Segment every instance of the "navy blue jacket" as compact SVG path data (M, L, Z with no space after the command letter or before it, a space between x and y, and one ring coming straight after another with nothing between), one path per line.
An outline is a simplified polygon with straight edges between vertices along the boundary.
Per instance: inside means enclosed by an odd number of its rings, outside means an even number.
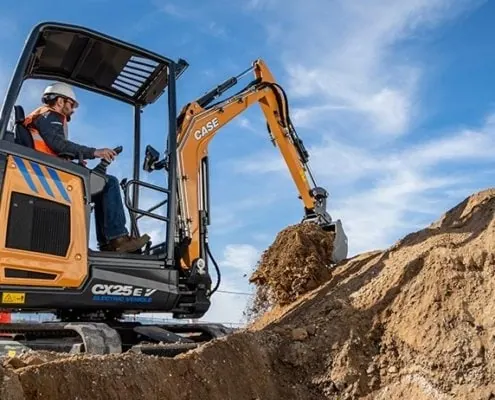
M62 119L57 113L50 111L41 115L35 120L34 125L45 142L56 154L65 153L73 153L77 158L81 152L83 159L95 159L94 153L96 148L81 145L68 140L65 135Z

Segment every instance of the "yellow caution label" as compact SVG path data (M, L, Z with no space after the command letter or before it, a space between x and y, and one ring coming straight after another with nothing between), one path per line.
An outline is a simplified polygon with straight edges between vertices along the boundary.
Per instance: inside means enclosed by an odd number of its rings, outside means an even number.
M14 350L9 350L8 353L8 357L12 357L16 356L16 351Z
M6 292L2 293L2 303L17 304L21 304L25 303L25 293L11 293Z

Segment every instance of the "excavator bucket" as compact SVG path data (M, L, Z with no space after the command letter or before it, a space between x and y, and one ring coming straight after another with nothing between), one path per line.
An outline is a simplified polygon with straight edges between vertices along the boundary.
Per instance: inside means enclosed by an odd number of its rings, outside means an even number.
M327 211L327 203L328 193L323 187L315 186L310 192L311 196L314 200L314 207L311 209L306 209L306 214L302 222L308 222L315 223L320 226L323 230L334 233L332 257L332 262L336 264L346 259L348 255L348 239L340 219L334 220ZM305 167L309 170L308 166Z
M312 223L317 225L325 231L334 233L332 256L332 263L336 264L346 259L348 255L348 239L343 227L342 223L340 219L336 220L331 220L324 218L320 215L319 216L309 217L304 218L303 223Z
M335 263L339 263L347 258L348 250L348 239L344 231L342 223L340 219L332 222L331 223L323 224L322 227L325 231L330 231L335 233L333 244L332 261Z

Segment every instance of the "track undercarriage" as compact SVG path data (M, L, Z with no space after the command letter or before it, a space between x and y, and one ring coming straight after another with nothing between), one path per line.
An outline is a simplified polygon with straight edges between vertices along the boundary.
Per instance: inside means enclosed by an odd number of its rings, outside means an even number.
M167 357L173 357L179 354L195 348L209 341L232 333L235 330L220 324L206 323L149 324L133 321L109 320L104 322L17 322L0 324L0 355L17 355L30 350L37 351L41 350L75 354L115 354L129 352L149 354Z

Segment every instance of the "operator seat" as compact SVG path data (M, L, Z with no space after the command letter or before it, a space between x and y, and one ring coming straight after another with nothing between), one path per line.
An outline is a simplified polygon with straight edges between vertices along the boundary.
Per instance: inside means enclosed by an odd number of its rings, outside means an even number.
M34 149L34 142L30 132L25 128L22 124L25 118L25 114L22 106L18 105L14 105L14 109L15 123L14 127L15 137L15 143Z

